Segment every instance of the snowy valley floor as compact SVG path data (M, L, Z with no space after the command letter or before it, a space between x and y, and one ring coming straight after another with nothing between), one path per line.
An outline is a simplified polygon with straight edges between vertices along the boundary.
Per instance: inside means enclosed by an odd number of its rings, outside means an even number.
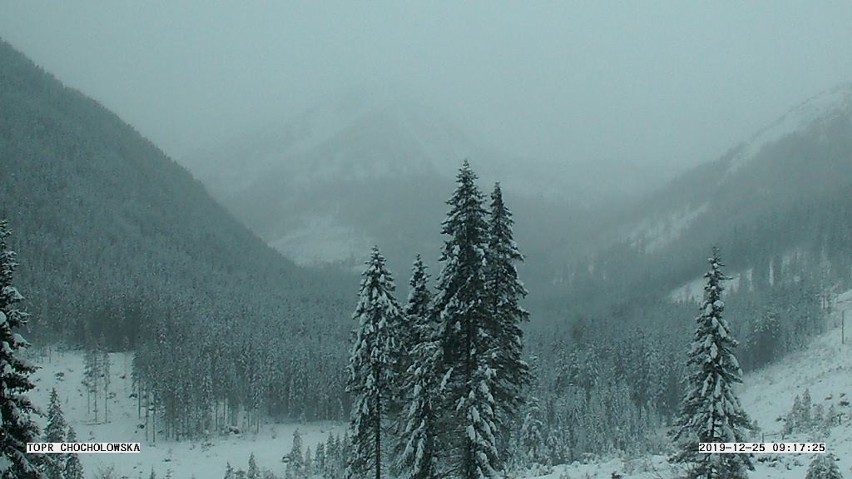
M138 429L136 400L130 397L129 356L119 353L111 355L111 389L117 395L110 405L110 421L94 423L87 412L86 395L82 382L83 354L76 353L53 353L51 357L35 360L41 369L33 376L37 387L30 396L38 406L46 411L50 389L57 387L66 419L76 430L79 441L113 442L118 441L141 442L142 452L134 455L82 454L81 458L88 478L113 466L116 477L148 478L152 468L161 479L170 471L173 478L215 479L223 477L227 462L238 468L246 468L249 455L254 452L259 466L283 477L284 469L281 457L291 450L293 431L297 428L302 432L304 447L315 451L317 443L324 442L329 432L342 435L347 425L338 423L264 424L258 433L214 437L211 445L203 446L202 441L180 442L157 440L156 444L145 440L145 432ZM785 442L822 441L840 460L839 465L845 477L852 477L852 371L852 291L838 297L836 312L829 321L830 330L815 339L807 349L786 358L780 363L746 375L740 395L744 408L758 423L767 442L782 442L779 433L783 424L778 420L790 411L794 397L808 389L815 405L821 403L826 411L832 403L841 416L841 424L833 427L829 436L823 438L802 432L786 438ZM595 463L556 466L549 474L521 474L522 478L561 479L611 478L614 471L627 479L667 479L677 477L678 470L667 464L663 456L648 456L630 459L613 458ZM764 479L799 479L804 477L813 454L787 454L755 456L773 460L759 463L750 477ZM848 308L846 344L842 346L840 336L840 316L843 308ZM64 372L62 380L56 375Z

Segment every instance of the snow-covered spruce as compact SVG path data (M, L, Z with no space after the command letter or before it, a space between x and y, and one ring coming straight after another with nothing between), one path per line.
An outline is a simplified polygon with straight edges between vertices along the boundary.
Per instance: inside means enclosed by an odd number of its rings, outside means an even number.
M523 257L514 240L512 228L513 224L512 214L504 203L500 184L496 183L491 196L488 238L486 278L486 290L489 297L490 321L496 323L490 326L495 332L497 358L494 364L496 379L492 392L498 408L496 412L498 425L501 429L501 437L508 438L507 423L517 415L524 398L524 390L530 385L531 379L529 367L522 359L523 347L523 333L519 324L529 320L529 313L520 306L519 301L528 294L519 277L514 263L523 261Z
M805 479L842 479L842 474L836 462L838 460L832 453L818 455L813 459L809 466Z
M395 369L399 375L405 375L412 364L414 356L413 349L424 340L430 339L434 334L431 319L432 313L431 308L432 296L428 286L429 276L420 254L417 254L412 267L412 273L409 283L409 291L407 301L400 319L400 323L395 329L398 348L395 354ZM401 380L399 385L403 388L399 393L405 397L405 386Z
M305 470L305 458L303 452L303 443L300 430L298 428L293 432L293 437L291 450L286 456L288 459L285 471L285 479L303 479L306 477Z
M678 452L670 459L674 462L690 464L689 479L737 479L747 477L747 470L754 470L750 454L698 454L698 443L746 442L751 423L733 390L733 384L742 382L742 372L733 350L738 344L732 336L727 322L723 317L724 303L722 299L723 281L729 279L722 273L718 247L714 248L709 259L710 269L704 276L707 281L700 313L696 319L697 327L688 357L689 373L680 412L672 433Z
M466 160L457 177L457 188L448 202L450 210L443 224L442 234L450 236L445 242L441 258L443 265L438 280L438 290L435 300L435 310L440 322L439 335L442 358L440 369L446 380L446 389L442 396L441 441L448 469L445 475L467 479L496 477L501 464L495 435L498 430L495 399L492 392L496 386L499 357L497 351L499 334L497 321L491 315L490 297L486 291L487 271L488 226L481 193L475 184L476 176Z
M44 431L43 441L49 443L56 443L65 442L66 436L66 431L68 427L63 415L57 391L53 388L50 394L47 416L47 424ZM64 478L64 473L66 462L70 454L52 454L43 456L43 470L48 479L59 478Z
M362 280L358 303L352 318L359 322L349 361L347 391L353 395L354 401L351 412L351 424L353 452L348 456L347 478L363 478L372 475L377 479L382 478L383 438L388 399L393 395L394 373L393 354L396 347L393 326L399 323L402 312L394 296L395 287L392 276L385 266L385 259L375 246L371 252Z
M398 382L400 393L406 400L401 412L401 422L395 450L396 458L395 470L399 475L413 479L436 479L440 477L436 436L437 411L435 407L435 398L441 394L437 366L441 360L436 327L431 310L431 294L428 288L428 275L419 254L417 256L412 269L408 300L404 310L406 318L406 327L399 334L401 344L407 345L400 348L405 354L407 368Z
M79 458L79 454L69 454L65 462L64 475L64 479L84 479L84 470ZM69 426L68 428L67 439L65 442L73 443L77 442L77 437L73 427Z
M15 253L7 247L6 239L10 234L6 220L1 220L0 225L0 472L2 479L42 479L44 476L33 461L31 456L26 454L26 443L38 441L39 429L32 416L39 413L25 394L35 387L29 377L37 368L20 357L29 344L16 330L24 326L28 315L18 309L17 305L23 298L13 285L13 274L17 265Z

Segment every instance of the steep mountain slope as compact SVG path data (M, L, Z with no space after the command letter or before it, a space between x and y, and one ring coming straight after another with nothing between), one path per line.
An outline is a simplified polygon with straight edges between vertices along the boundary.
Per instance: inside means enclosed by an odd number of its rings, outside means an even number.
M200 316L287 323L295 320L295 312L329 321L340 317L339 276L306 271L282 258L216 204L197 180L113 114L83 95L66 87L6 44L0 44L0 216L8 218L15 235L11 238L20 260L17 283L28 299L36 334L85 343L102 337L114 349L134 343L140 328L153 319L181 311Z
M781 277L785 266L805 267L813 273L823 267L827 276L821 279L827 286L848 284L852 278L852 243L848 234L852 227L852 85L844 85L809 100L718 160L694 169L622 212L603 233L600 243L606 245L581 268L593 267L596 276L619 277L626 284L640 282L672 289L695 279L701 272L701 259L713 244L720 245L732 272L746 273L756 281L769 282L770 269L777 268L773 274Z

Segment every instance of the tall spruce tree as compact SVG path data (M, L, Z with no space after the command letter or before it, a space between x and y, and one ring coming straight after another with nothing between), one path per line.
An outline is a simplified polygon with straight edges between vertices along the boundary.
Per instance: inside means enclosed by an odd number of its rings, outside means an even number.
M394 375L393 353L396 347L393 326L399 324L402 311L394 296L395 287L392 276L385 266L385 260L378 248L373 247L361 284L358 303L353 317L359 324L349 359L347 391L354 395L351 422L353 452L348 459L347 478L364 478L371 474L377 479L382 477L382 461L384 424L387 411L387 403L393 393Z
M50 394L47 416L47 424L44 431L44 442L51 443L58 443L65 442L67 425L62 412L60 402L57 391L53 388ZM48 454L43 459L43 470L47 479L64 479L65 467L69 454Z
M406 369L399 382L406 401L405 406L401 412L401 426L396 448L397 461L396 470L401 476L413 479L432 479L441 477L438 466L438 451L435 439L437 414L434 403L434 398L441 393L437 367L440 355L436 326L431 309L431 294L428 288L428 275L419 254L413 264L408 300L404 310L407 320L407 332L400 334L409 346L400 348L407 352Z
M529 313L520 306L519 301L528 294L519 277L514 263L523 261L523 257L514 240L512 228L513 222L511 213L504 203L499 183L496 183L491 196L488 251L487 252L486 287L489 298L490 315L496 323L497 359L495 366L497 381L493 391L499 410L498 418L502 428L502 433L507 436L505 425L516 416L524 398L524 390L531 382L529 366L522 358L523 350L523 332L519 324L529 320Z
M0 476L4 479L40 479L44 477L33 460L33 456L26 453L26 443L37 441L39 429L32 416L39 413L25 394L34 387L29 377L37 368L22 358L22 354L29 344L16 330L24 326L28 315L16 307L24 298L13 285L13 274L17 265L15 252L9 249L6 240L10 234L6 220L1 220L0 225L0 346L0 387Z
M744 454L698 454L698 443L713 443L746 442L750 422L733 390L733 384L742 382L742 371L733 352L738 343L733 337L728 324L722 315L725 305L722 298L723 287L722 282L728 279L723 273L718 248L714 248L709 259L710 269L704 276L707 280L704 290L704 298L699 314L696 319L697 325L687 363L690 371L686 383L687 390L682 401L680 413L672 433L678 452L670 459L674 462L691 464L689 479L738 479L747 477L747 470L753 470L751 456Z
M469 479L497 476L499 465L497 446L497 405L493 392L497 382L498 356L498 323L492 316L486 286L488 228L482 195L475 184L476 176L466 160L457 177L457 187L448 203L450 210L443 224L442 234L450 236L445 242L441 258L442 265L435 302L435 309L440 323L441 371L445 377L446 388L442 409L446 412L441 429L443 434L442 443L447 455L449 475Z

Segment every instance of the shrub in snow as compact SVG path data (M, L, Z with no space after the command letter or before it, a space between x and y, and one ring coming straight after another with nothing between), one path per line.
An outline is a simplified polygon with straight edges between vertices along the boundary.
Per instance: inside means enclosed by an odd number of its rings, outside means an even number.
M837 458L831 453L817 455L811 462L805 479L842 479L842 474L836 462Z

